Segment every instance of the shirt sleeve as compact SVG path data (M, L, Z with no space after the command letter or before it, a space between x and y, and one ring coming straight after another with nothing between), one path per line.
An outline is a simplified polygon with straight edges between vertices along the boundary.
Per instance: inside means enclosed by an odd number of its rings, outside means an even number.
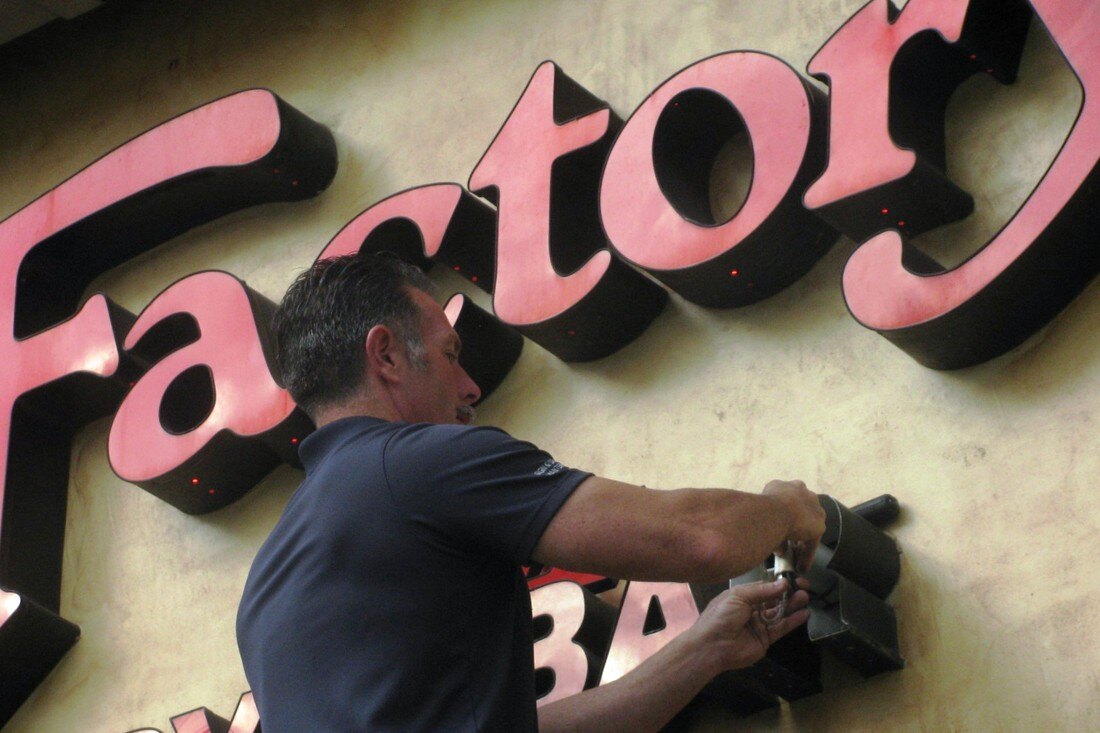
M394 503L431 539L465 551L472 550L525 564L552 518L577 486L591 474L562 466L547 453L496 428L417 424L408 426L391 437L383 452L383 466Z

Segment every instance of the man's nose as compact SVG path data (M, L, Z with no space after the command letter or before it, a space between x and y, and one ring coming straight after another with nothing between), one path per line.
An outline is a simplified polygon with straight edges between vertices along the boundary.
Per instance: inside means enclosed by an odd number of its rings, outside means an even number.
M464 369L461 369L462 373L462 380L460 393L465 404L474 404L481 396L481 391L479 387Z

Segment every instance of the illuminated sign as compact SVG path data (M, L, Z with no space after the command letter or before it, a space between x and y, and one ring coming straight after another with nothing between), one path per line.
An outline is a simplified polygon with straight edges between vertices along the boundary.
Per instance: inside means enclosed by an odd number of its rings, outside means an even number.
M931 368L957 368L986 361L1018 345L1060 311L1100 270L1094 239L1100 134L1100 5L1089 0L912 0L899 12L886 0L871 0L840 28L810 61L809 72L830 85L827 96L779 58L748 50L719 54L687 66L653 91L626 122L551 62L541 64L471 175L468 186L440 182L400 192L367 209L342 228L318 256L387 249L423 266L447 266L492 295L494 317L458 295L445 308L467 344L462 361L487 394L506 376L527 336L565 361L595 360L622 348L645 330L667 302L666 287L703 306L734 307L767 298L802 277L842 233L862 242L845 267L842 290L853 316ZM134 316L99 293L80 303L83 289L99 274L197 225L256 203L307 198L322 191L336 171L332 134L266 90L248 90L214 101L154 128L101 158L0 224L0 353L8 370L0 388L0 620L0 723L6 721L77 637L74 626L57 615L70 443L75 430L92 419L114 413L108 451L115 472L187 513L211 512L236 500L279 462L296 463L296 445L312 427L279 385L266 321L274 305L228 272L199 272L180 279ZM1038 15L1085 91L1082 109L1059 154L1031 196L993 239L962 265L946 270L913 246L907 237L968 215L973 201L945 175L944 108L956 86L975 72L1013 81L1032 14ZM754 178L744 205L728 220L717 221L708 202L709 172L720 147L741 131L753 142ZM50 635L40 669L11 661ZM595 684L591 671L567 684Z

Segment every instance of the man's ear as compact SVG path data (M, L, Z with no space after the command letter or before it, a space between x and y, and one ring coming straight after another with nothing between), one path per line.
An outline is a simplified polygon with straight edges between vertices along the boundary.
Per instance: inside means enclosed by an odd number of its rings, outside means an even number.
M367 373L373 373L385 381L396 381L398 376L398 369L403 358L401 351L401 346L393 331L387 326L379 324L372 327L368 332L364 341L365 359Z

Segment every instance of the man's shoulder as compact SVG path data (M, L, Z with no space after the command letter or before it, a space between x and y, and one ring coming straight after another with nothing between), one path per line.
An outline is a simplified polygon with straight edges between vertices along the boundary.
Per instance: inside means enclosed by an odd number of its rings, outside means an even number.
M481 444L497 444L516 440L506 432L496 427L452 424L418 423L396 423L393 430L387 437L387 445L410 445L414 447L418 444L431 443L444 443L451 447L464 445L475 446Z
M540 463L550 457L528 442L511 437L501 428L483 426L417 423L401 425L387 438L382 455L387 479L402 481L428 479L449 482L476 479L505 470L526 471L526 465Z

